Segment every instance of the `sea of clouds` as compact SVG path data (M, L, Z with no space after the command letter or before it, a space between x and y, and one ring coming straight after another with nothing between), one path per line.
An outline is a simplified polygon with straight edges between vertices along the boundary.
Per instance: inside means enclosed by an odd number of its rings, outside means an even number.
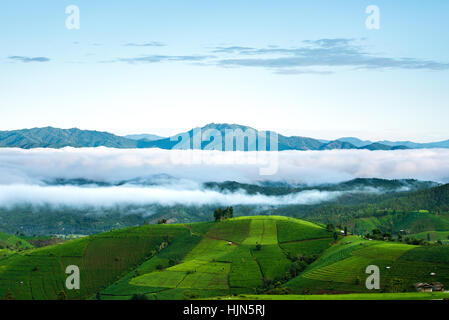
M202 183L211 181L220 182L229 180L245 183L258 183L266 181L313 185L346 181L354 178L417 179L449 183L449 149L430 149L385 151L351 150L259 152L232 152L188 150L134 149L113 149L100 147L96 148L33 149L0 149L0 207L26 204L43 205L94 206L113 206L123 204L143 205L152 204L171 205L175 204L198 205L212 204L235 205L239 204L254 205L311 204L332 200L342 195L342 192L308 190L284 196L249 195L242 191L231 193L204 189ZM133 183L109 186L89 185L83 186L50 184L57 179L83 179L114 184L135 179ZM149 185L137 183L142 179L159 176L171 177ZM271 167L271 174L262 176L260 168ZM355 190L352 192L376 192L376 190Z

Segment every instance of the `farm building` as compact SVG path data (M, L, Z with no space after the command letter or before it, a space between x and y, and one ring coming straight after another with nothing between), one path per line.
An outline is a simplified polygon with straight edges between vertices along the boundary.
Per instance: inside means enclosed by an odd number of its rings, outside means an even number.
M418 283L414 285L415 289L419 292L432 292L433 290L433 286L427 283Z
M433 282L429 284L427 283L418 283L414 285L415 289L419 292L439 292L444 291L444 285L439 282Z
M433 282L432 284L431 282L432 288L432 289L434 292L437 291L444 291L444 285L442 283L438 282Z

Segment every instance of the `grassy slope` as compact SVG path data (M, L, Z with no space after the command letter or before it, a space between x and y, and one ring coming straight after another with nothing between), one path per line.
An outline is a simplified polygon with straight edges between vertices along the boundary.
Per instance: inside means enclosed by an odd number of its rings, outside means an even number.
M190 230L186 227L179 225L175 226L157 225L123 229L67 242L62 244L15 253L0 260L0 297L4 296L9 288L16 299L54 299L60 291L64 290L69 298L85 298L104 288L124 274L156 253L161 244L165 241L170 241L181 235L190 234ZM65 281L66 277L65 268L73 264L79 266L81 275L81 289L76 291L65 290Z
M236 294L252 294L268 280L276 281L283 278L292 263L286 256L319 255L318 259L299 276L284 284L296 293L345 293L364 292L365 267L373 263L381 268L381 285L383 290L407 290L416 281L440 281L449 287L449 247L420 247L401 244L365 240L355 236L343 238L338 244L332 245L332 234L316 224L292 218L268 216L241 217L217 223L203 223L179 225L153 225L123 229L75 240L53 246L17 252L0 259L0 298L10 289L17 299L53 299L64 289L70 299L91 298L99 291L103 299L129 299L134 293L145 294L152 299L182 299L188 296L203 298ZM81 272L81 290L69 291L64 288L66 276L65 267L71 264L79 265ZM429 272L434 272L438 275L432 278Z
M429 240L434 242L439 240L443 243L445 244L449 244L449 231L426 231L420 233L408 235L409 237L419 239L428 240L428 234L430 238L431 239Z
M172 245L151 259L147 261L131 273L102 292L102 298L107 299L127 298L134 293L145 293L150 299L169 299L185 298L185 291L195 293L200 297L241 293L251 293L262 286L264 280L275 280L284 276L290 266L291 262L286 257L287 250L280 248L278 240L279 225L294 230L296 226L299 232L288 237L289 241L301 241L332 235L321 227L311 223L290 218L278 217L257 216L236 218L218 223L212 223L209 229L204 232L193 248L182 246L183 258L174 266L164 265L164 270L155 269L155 261L159 261L161 255L165 254L170 255L170 250L174 250L175 241ZM256 249L257 244L261 244L261 250ZM152 268L144 267L152 264Z
M354 236L343 239L336 245L327 250L299 276L288 282L285 286L290 288L296 293L332 293L369 292L365 286L365 280L368 276L365 272L366 267L370 265L377 265L380 269L380 281L381 291L395 292L412 291L414 283L438 281L442 282L445 286L449 286L449 247L421 247L395 243L365 240L359 237ZM431 277L432 272L437 274Z
M362 234L373 230L379 228L383 230L387 230L397 232L401 230L405 230L410 233L420 233L428 230L443 231L449 230L449 215L437 215L433 213L425 212L409 212L407 213L401 213L389 214L379 217L373 217L354 219L354 227L353 225L354 232Z
M19 251L33 248L33 244L32 246L29 242L18 237L0 232L0 259L4 258L9 255L13 254L15 251Z

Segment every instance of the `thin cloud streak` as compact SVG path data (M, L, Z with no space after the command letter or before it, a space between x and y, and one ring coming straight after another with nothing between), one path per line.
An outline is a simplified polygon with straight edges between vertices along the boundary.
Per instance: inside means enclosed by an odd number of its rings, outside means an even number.
M130 42L125 44L125 46L134 47L163 47L167 45L161 42L156 41L152 41L150 42L140 43L136 43Z
M25 63L40 62L49 62L50 60L50 58L44 57L35 57L17 56L9 56L8 59Z
M156 204L164 206L182 205L197 206L220 204L221 205L283 205L296 204L309 205L332 200L348 192L329 191L309 190L284 196L249 195L244 192L224 193L211 190L182 190L163 187L138 187L134 186L104 187L54 186L23 185L0 185L0 207L9 208L26 205L41 206L48 205L57 207L68 206L77 208L88 207L110 207L130 205L135 206L142 206Z

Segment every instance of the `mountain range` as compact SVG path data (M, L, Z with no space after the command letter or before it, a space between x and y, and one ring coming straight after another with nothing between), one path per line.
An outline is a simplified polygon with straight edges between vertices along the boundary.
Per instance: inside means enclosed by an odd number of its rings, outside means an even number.
M115 135L111 133L88 130L81 130L76 128L68 129L62 129L50 127L5 131L0 131L0 147L13 147L27 149L35 148L92 147L128 148L197 149L229 150L238 151L256 150L260 139L244 139L245 132L255 132L255 137L265 134L268 140L276 132L270 131L258 131L251 127L235 124L220 124L212 123L205 126L192 129L186 132L180 133L170 137L162 137L152 134L140 134L124 136ZM278 150L323 150L346 149L388 150L434 148L449 148L449 140L429 143L417 143L409 141L377 141L361 140L354 137L347 137L330 141L298 136L285 136L278 133ZM225 147L225 139L221 139L227 130L233 130L235 137L234 141L226 141L233 145ZM213 130L213 137L205 137L206 130ZM241 145L236 141L245 141ZM201 140L200 144L194 143Z

